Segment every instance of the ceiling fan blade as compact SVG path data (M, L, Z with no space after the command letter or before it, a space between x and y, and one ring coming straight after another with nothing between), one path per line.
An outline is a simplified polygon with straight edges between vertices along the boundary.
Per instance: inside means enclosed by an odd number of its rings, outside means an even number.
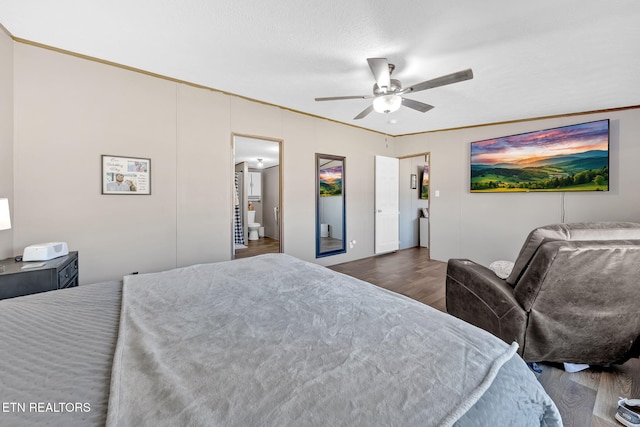
M407 107L424 113L436 107L433 106L425 103L424 103L410 99L404 98L402 100L402 105Z
M384 88L382 87L390 88L390 73L389 66L388 62L386 58L368 58L367 60L374 77L379 88Z
M473 78L473 73L471 69L467 69L462 71L457 72L419 83L403 89L402 91L398 92L398 94L402 94L420 91L463 81L468 80Z
M315 98L315 101L330 101L338 100L359 99L369 99L374 97L371 95L360 95L358 96L347 96L327 97L323 97Z
M369 106L355 117L354 116L354 120L356 120L361 119L365 117L369 114L374 110L373 105L371 105Z

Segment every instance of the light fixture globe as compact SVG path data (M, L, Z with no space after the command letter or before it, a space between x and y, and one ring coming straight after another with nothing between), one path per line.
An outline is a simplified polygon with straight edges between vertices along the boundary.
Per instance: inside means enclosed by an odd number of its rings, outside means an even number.
M376 112L383 113L389 113L397 111L400 107L402 103L402 97L398 95L393 94L389 94L376 97L373 102L373 107Z

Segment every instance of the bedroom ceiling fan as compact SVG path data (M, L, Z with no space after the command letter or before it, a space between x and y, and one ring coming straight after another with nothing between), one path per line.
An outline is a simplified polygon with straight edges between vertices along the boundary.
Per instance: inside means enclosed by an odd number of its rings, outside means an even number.
M404 97L403 95L455 83L474 78L471 68L429 80L404 88L399 80L391 79L391 75L395 68L395 64L390 64L386 58L368 58L367 61L375 79L372 95L364 95L315 98L315 101L327 101L357 99L373 99L373 103L356 116L354 120L362 119L373 111L384 113L390 113L398 110L401 105L424 113L435 107L434 106Z

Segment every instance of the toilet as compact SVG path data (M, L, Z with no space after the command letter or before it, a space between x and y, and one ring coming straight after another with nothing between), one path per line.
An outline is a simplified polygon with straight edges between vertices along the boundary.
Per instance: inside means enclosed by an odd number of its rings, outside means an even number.
M247 224L249 232L249 236L248 239L251 240L258 240L259 238L259 233L260 223L256 223L255 220L255 216L256 212L257 211L253 210L252 211L248 211L248 224Z

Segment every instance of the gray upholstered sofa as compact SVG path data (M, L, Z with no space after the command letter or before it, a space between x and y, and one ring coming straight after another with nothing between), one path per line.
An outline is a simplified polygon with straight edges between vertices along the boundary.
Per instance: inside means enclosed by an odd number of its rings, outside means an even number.
M640 356L640 223L600 222L550 225L533 230L527 238L508 277L502 280L490 269L466 259L450 259L447 266L446 295L447 312L490 332L507 342L517 341L520 345L519 354L528 362L564 362L606 366Z

